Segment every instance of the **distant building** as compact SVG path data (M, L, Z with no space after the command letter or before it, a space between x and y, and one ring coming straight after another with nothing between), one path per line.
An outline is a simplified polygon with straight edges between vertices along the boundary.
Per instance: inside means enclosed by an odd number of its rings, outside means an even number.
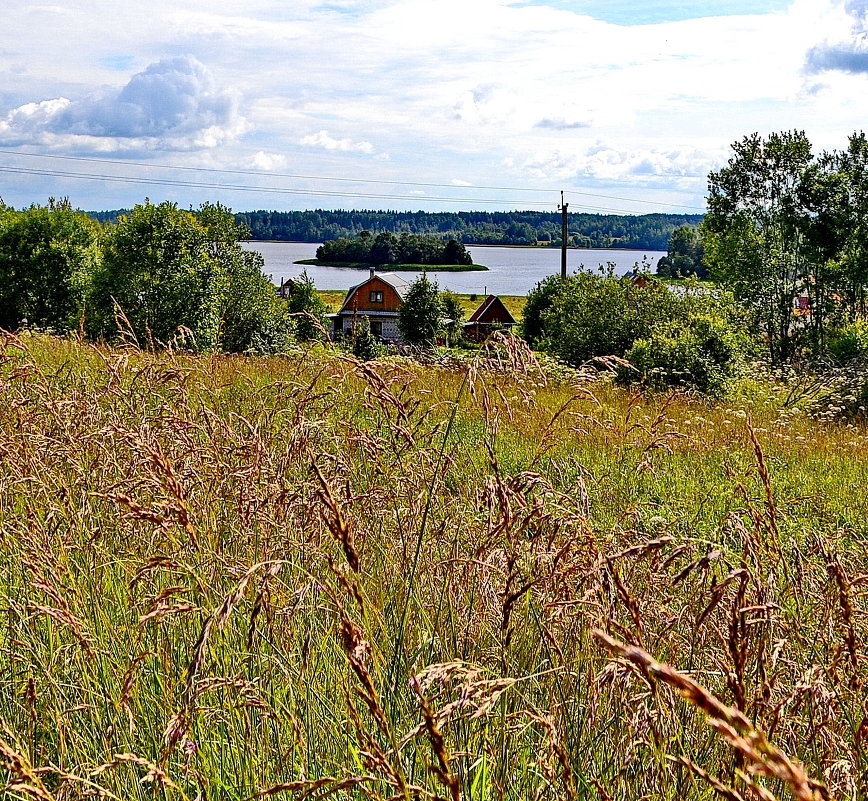
M498 296L489 295L474 312L464 326L464 335L469 341L480 342L485 340L494 329L511 329L517 326L517 322Z
M288 299L294 293L296 286L296 281L293 279L287 279L282 281L279 286L274 289L278 298Z
M381 341L394 344L402 344L397 325L398 313L403 303L404 296L409 285L407 281L393 273L377 273L372 268L368 279L349 289L341 308L337 313L329 315L333 323L333 337L337 339L350 335L354 327L362 317L367 317L370 325L371 333Z
M623 278L629 281L639 288L651 285L659 285L659 282L652 276L646 272L636 270L632 270L624 274Z

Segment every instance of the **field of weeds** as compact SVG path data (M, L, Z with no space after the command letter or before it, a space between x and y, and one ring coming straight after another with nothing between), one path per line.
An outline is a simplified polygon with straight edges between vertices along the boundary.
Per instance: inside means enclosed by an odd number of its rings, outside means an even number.
M253 798L464 799L852 799L868 797L866 678L866 524L868 432L861 426L812 420L790 402L793 390L756 381L726 406L683 396L637 396L592 378L553 379L525 351L505 346L466 366L360 363L318 349L274 359L113 351L36 335L0 341L0 755L6 799L237 799Z

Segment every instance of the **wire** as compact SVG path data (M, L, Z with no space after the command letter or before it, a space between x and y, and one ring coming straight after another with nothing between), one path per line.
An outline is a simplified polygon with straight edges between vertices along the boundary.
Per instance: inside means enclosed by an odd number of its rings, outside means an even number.
M430 201L461 204L465 205L469 202L501 205L549 207L554 203L537 201L522 201L486 198L467 199L428 195L408 195L377 193L339 192L268 187L258 187L239 184L230 184L184 181L176 179L164 179L141 177L116 176L112 175L0 166L0 172L15 174L58 177L119 183L168 186L188 188L200 188L249 192L362 199ZM579 204L573 204L575 208L596 212L608 212L616 214L630 213L620 209Z
M181 171L262 177L266 175L260 171L227 169L146 163L126 160L30 153L4 149L0 149L0 154L37 158L91 163L166 169ZM497 186L458 186L451 184L334 177L287 173L268 173L268 177L351 183L376 184L391 186L409 186L468 190L501 191L515 191L552 194L555 190L521 187ZM682 208L703 214L697 207L684 204L668 203L586 192L578 190L568 190L571 195L670 208ZM325 191L305 191L281 190L264 188L259 190L270 192L284 191L290 193L346 197L365 197L385 199L414 199L418 196L354 193L333 193ZM504 201L469 198L463 202L500 203ZM453 202L451 198L423 197L428 200L446 200ZM547 203L522 201L527 205L551 205ZM153 179L132 179L140 182L157 181ZM610 211L623 213L622 210L604 209ZM585 205L579 208L599 208ZM244 188L232 185L233 190ZM200 185L180 183L176 185ZM43 174L35 170L32 174ZM69 178L79 174L69 174ZM701 176L681 176L686 177L705 177Z

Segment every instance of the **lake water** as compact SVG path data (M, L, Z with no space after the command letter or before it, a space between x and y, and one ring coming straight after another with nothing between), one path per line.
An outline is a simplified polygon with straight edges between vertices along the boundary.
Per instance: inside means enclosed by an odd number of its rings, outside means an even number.
M556 248L537 248L469 246L468 250L476 263L488 266L488 271L458 273L429 271L428 276L438 283L441 290L447 289L460 293L511 295L524 295L546 276L560 273L560 250ZM265 258L264 271L276 284L285 279L299 276L305 268L318 289L345 289L364 280L366 272L358 269L299 265L296 260L314 258L318 245L314 243L276 242L247 242L244 247L259 251ZM568 271L593 270L612 261L615 274L622 275L647 259L653 272L658 260L666 252L627 250L586 250L570 249L567 258ZM410 281L420 274L415 272L400 272L401 276Z

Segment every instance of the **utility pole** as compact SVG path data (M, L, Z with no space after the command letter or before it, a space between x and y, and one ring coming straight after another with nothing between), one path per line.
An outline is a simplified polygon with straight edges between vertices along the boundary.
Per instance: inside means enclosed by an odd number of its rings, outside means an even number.
M564 280L567 276L567 251L568 229L568 218L567 216L568 204L564 202L564 194L561 190L561 203L558 209L562 214L562 235L561 258L561 276Z

